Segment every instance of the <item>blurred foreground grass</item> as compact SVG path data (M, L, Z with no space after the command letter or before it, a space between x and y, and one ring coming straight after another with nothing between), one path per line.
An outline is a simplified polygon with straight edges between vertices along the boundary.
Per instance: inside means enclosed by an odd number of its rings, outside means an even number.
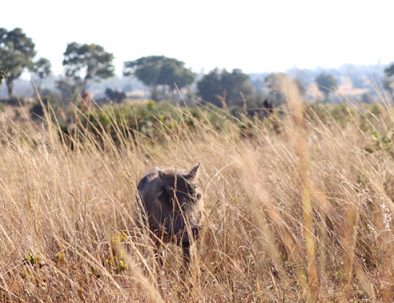
M287 107L265 119L249 118L241 114L235 117L213 108L179 108L164 104L118 105L79 113L72 127L54 123L48 114L46 124L16 123L5 118L1 119L0 151L0 299L6 302L311 302L391 302L394 292L393 216L394 208L394 111L390 106L378 105L305 105L295 96ZM203 164L199 183L205 200L205 218L203 235L193 253L193 267L190 276L181 272L181 255L176 246L167 246L164 267L158 270L153 255L152 244L146 234L136 228L133 213L135 206L135 186L145 170L154 166L187 168L199 161Z

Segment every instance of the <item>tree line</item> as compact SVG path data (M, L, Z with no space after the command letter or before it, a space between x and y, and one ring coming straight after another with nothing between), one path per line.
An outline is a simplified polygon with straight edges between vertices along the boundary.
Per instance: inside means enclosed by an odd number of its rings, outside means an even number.
M235 106L241 106L247 102L259 107L268 100L262 100L256 93L250 77L239 69L235 69L231 71L215 69L204 75L196 81L197 75L184 65L185 63L176 59L163 56L148 56L131 61L124 62L123 75L127 77L134 77L139 80L148 88L152 99L159 100L165 96L172 96L177 92L196 84L197 93L202 101L212 103L221 107L228 105ZM9 31L4 28L0 28L0 81L5 80L9 97L13 98L13 82L20 77L25 70L29 70L38 87L40 82L51 74L51 62L45 58L36 58L35 43L19 27ZM74 42L67 44L62 63L64 67L65 77L57 82L58 89L62 91L69 91L69 95L78 88L80 92L85 91L89 83L109 78L114 76L113 54L105 50L102 46L95 44L82 44ZM330 93L334 91L338 85L334 77L323 72L315 80L320 90L327 100ZM391 78L394 74L394 64L386 69L387 78ZM125 96L118 92L107 89L108 96ZM265 79L269 81L276 77L270 76Z

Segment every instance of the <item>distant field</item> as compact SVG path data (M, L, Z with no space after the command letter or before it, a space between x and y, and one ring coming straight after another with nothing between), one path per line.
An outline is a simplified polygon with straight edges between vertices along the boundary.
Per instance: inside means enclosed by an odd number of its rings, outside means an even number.
M0 122L0 299L5 302L369 302L391 302L394 297L394 203L394 109L387 105L359 106L304 106L293 91L286 109L264 120L242 117L226 120L226 126L221 129L205 116L186 113L181 120L156 119L155 132L136 132L132 137L126 136L116 119L103 119L110 124L92 135L85 133L86 138L78 138L73 150L61 141L56 123L13 122L3 117ZM144 171L154 166L188 168L200 161L202 166L199 183L205 204L205 217L203 235L193 252L193 264L190 276L181 270L182 261L180 249L171 245L166 248L163 268L158 268L153 255L153 246L148 237L136 228L133 213L135 206L135 186ZM95 144L99 135L100 145Z

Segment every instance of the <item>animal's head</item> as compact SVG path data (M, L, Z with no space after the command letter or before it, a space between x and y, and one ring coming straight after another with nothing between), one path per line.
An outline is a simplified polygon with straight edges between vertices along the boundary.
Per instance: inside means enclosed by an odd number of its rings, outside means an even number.
M159 176L163 183L162 193L159 198L168 202L172 205L184 208L184 207L191 206L196 203L201 199L201 194L197 190L196 182L198 177L198 172L200 164L199 164L194 167L188 172L184 174L177 172L173 172L159 171Z

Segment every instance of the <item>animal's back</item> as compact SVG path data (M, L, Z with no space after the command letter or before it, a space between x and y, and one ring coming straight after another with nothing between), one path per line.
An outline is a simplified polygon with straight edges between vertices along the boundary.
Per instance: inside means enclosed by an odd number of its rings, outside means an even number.
M137 186L137 189L142 199L147 198L148 198L149 194L152 194L153 191L160 190L160 186L161 180L159 179L158 170L159 169L155 168L154 169L147 172L144 176L139 182Z
M137 189L140 200L148 219L148 222L151 228L156 229L160 229L160 216L162 218L160 201L157 199L160 194L162 185L162 181L159 177L157 168L147 172L137 185Z

